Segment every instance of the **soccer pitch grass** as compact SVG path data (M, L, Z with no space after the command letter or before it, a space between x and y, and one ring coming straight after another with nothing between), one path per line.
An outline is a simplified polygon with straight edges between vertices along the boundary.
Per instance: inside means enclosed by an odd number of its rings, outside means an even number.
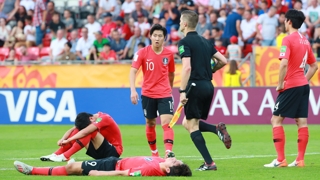
M193 171L193 176L191 179L204 179L208 180L212 179L223 180L260 180L279 179L283 180L300 179L319 179L320 173L319 174L320 167L319 163L320 157L320 136L319 125L313 125L309 126L310 137L305 160L306 167L302 168L264 168L263 165L270 162L276 157L274 147L272 142L271 125L227 125L228 130L232 138L233 143L231 149L227 150L215 134L207 133L203 133L209 150L218 167L218 171L206 171L204 172L194 171L204 162L193 144L186 130L180 124L174 127L175 133L174 150L177 158L182 160L190 166ZM70 126L55 125L36 125L22 126L15 125L11 126L0 126L0 179L12 180L29 179L43 180L50 179L68 180L73 179L96 179L100 178L109 179L113 179L138 178L136 177L89 177L85 176L79 177L73 176L57 177L35 176L26 176L16 171L13 166L14 160L18 160L34 166L55 166L67 164L65 163L43 162L39 160L39 156L51 154L57 147L56 142ZM120 126L123 138L124 150L122 157L135 156L147 156L151 154L145 136L145 130L144 126L136 125L133 126L125 125ZM297 151L297 129L295 125L285 125L286 137L286 158L289 164L295 159ZM157 127L158 147L162 157L164 155L164 150L162 136L162 129L159 124ZM72 157L78 161L91 159L85 155L85 151L83 149ZM169 177L141 177L148 179L163 179ZM170 179L189 179L188 178L170 177Z

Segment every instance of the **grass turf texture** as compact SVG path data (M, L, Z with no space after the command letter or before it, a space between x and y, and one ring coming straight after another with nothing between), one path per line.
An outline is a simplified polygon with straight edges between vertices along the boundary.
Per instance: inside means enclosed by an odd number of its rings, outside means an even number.
M231 149L227 150L217 137L216 135L209 133L203 133L209 150L218 167L218 171L209 171L203 172L193 171L193 179L241 180L242 179L249 180L290 179L319 179L320 137L319 125L315 125L309 126L310 138L305 159L306 168L264 168L263 164L269 163L276 157L274 147L272 142L271 125L228 125L227 127L233 141ZM112 179L138 178L136 177L63 177L27 176L16 171L13 166L14 160L18 160L34 166L54 166L63 165L67 163L41 162L38 157L54 152L57 148L56 142L70 126L33 125L25 126L16 125L12 126L0 126L0 130L1 134L0 139L0 179L20 180L21 179L36 179L34 180L51 179L67 180L74 179ZM145 130L144 126L120 126L123 136L124 152L122 157L135 156L147 156L151 154L145 136ZM182 159L186 163L194 170L202 164L203 160L193 144L186 130L180 124L174 127L175 132L174 151L178 159ZM286 139L286 158L289 164L295 159L297 151L297 129L295 125L285 125ZM164 150L162 138L162 130L160 124L157 127L158 146L161 156L164 156ZM90 159L83 150L72 156L78 161ZM143 177L143 179L162 179L167 177ZM188 179L186 178L170 177L169 179Z

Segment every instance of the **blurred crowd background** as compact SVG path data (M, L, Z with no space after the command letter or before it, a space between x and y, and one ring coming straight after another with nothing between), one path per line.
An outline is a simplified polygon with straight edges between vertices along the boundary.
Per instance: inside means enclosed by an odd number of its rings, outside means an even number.
M0 0L0 60L5 63L28 62L34 61L49 62L57 62L61 60L78 60L119 62L132 59L133 55L141 48L150 44L149 35L149 29L153 24L158 23L166 27L168 34L164 44L173 51L179 60L177 44L183 36L179 30L180 15L183 10L195 10L199 15L199 21L196 29L199 34L211 41L215 47L230 60L238 61L251 52L253 46L281 46L282 39L287 35L284 24L286 10L295 9L302 11L307 18L299 31L309 39L316 55L320 56L320 8L318 0Z

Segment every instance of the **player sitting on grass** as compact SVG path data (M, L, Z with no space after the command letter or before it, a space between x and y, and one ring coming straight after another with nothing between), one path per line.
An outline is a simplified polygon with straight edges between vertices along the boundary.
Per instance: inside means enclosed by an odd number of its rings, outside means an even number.
M87 113L83 112L78 114L75 123L75 127L72 128L65 133L61 140L58 141L58 145L61 147L51 155L39 157L43 161L52 161L56 162L69 161L71 156L80 150L81 150L84 146L87 150L86 154L90 156L95 159L99 159L113 156L118 158L122 153L123 149L122 144L122 139L119 127L110 115L100 112L94 115Z
M121 158L111 157L102 159L79 162L75 162L68 164L64 166L50 167L34 167L15 160L14 164L15 168L20 172L26 175L33 175L56 176L78 175L101 176L191 176L192 173L188 165L182 163L182 161L172 158L163 159L159 157L144 157L132 157L120 159Z

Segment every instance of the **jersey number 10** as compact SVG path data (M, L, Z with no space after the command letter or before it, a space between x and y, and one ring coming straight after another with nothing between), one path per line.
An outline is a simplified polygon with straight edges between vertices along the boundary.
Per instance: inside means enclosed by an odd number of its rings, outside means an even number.
M302 62L300 66L300 68L305 68L306 62L308 58L308 52L306 52L303 58Z
M147 70L153 71L154 69L154 63L152 62L146 62L146 66Z

